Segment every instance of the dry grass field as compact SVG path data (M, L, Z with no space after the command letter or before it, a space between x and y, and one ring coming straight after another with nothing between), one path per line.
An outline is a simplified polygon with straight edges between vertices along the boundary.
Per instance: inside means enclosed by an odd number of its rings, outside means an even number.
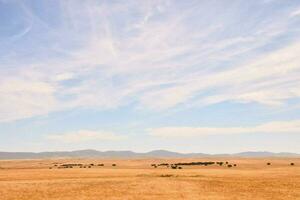
M124 200L128 199L133 200L152 199L175 200L179 199L198 200L223 200L227 199L246 200L259 200L264 199L275 200L279 199L286 200L293 200L300 199L300 158L265 158L253 159L247 158L202 158L200 159L145 159L115 160L104 159L100 160L73 159L39 160L6 160L0 161L0 199L3 200L79 200ZM185 162L192 162L195 161L227 161L231 164L237 164L237 166L229 168L225 165L221 166L217 165L205 166L183 166L183 169L173 169L162 166L155 168L151 167L151 164ZM62 164L68 164L71 163L81 163L87 166L92 163L96 165L100 163L105 166L94 166L83 168L76 167L64 169L57 169ZM114 162L117 166L111 166ZM272 165L267 165L268 161ZM289 165L293 162L294 166Z

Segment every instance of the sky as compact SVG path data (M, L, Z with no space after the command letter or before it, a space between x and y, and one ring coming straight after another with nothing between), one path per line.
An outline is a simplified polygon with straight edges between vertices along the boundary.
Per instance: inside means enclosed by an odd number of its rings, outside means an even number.
M247 151L300 152L300 0L226 0L148 1L94 0L90 1L70 0L0 0L0 151L54 151L88 149L104 150L130 150L140 152L161 149L182 152L223 153L233 153Z

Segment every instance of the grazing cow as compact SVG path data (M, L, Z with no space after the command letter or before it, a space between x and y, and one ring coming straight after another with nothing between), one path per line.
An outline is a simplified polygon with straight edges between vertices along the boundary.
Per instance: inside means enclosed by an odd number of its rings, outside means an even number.
M231 168L232 166L230 163L227 167Z
M167 163L160 163L162 164L158 164L158 166L167 166L168 168L169 164Z

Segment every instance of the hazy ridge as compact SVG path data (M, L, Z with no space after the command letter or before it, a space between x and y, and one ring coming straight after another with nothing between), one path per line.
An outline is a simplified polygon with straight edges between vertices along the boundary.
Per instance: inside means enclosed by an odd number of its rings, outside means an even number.
M139 153L131 151L103 151L91 150L87 150L67 151L40 152L36 153L32 152L0 152L0 159L30 159L53 158L111 158L141 158L146 157L161 158L166 157L177 158L200 157L227 157L225 156L232 157L300 157L300 154L284 152L276 153L264 151L259 151L255 152L253 151L236 153L234 154L215 154L193 153L181 153L164 150L157 150L151 151L144 153Z

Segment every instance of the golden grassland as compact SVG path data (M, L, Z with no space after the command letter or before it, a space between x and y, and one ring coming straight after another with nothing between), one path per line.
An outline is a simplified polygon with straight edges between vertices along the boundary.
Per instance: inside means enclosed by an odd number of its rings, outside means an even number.
M193 159L131 159L127 160L123 159L103 159L99 160L85 159L59 159L37 160L4 160L0 161L0 200L72 200L133 200L152 199L175 200L179 199L198 200L222 200L227 199L246 200L259 200L264 199L275 200L279 199L286 200L293 200L300 199L300 158L197 158ZM194 161L227 161L238 166L230 168L223 166L214 165L210 166L183 166L183 169L172 169L164 167L153 168L149 165L155 163L193 162ZM56 167L49 169L55 165L67 164L70 163L96 164L103 163L102 167L57 169ZM292 161L295 165L293 166L289 165ZM272 165L267 165L268 161ZM111 165L115 163L115 168Z

